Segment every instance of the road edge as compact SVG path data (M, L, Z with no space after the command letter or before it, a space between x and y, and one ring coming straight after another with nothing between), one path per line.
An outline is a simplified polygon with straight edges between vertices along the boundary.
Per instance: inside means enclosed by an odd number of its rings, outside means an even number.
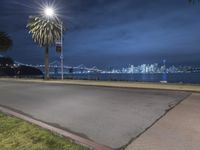
M165 84L157 83L136 82L110 81L101 81L83 80L45 80L39 79L41 80L35 79L31 79L5 78L0 78L0 81L5 81L27 83L36 83L62 85L71 85L90 86L102 87L121 88L136 89L159 90L178 91L191 92L196 93L200 93L200 86L199 84L195 85L191 84L175 84L169 83Z

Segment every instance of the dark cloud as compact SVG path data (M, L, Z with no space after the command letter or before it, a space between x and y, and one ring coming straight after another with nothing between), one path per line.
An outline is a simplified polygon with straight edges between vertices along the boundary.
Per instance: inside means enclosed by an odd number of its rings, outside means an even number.
M187 0L172 0L168 1L164 0L154 0L156 1L143 0L62 0L54 1L59 9L58 11L69 30L65 35L65 63L69 65L75 65L84 64L90 66L106 67L107 66L120 66L130 64L150 63L162 61L162 59L167 59L170 64L200 64L200 29L199 31L200 22L199 18L200 12L200 8L189 5ZM13 37L15 45L12 50L8 54L20 61L27 63L43 63L43 50L33 43L27 29L25 28L28 16L39 11L39 5L45 2L42 0L26 0L15 0L9 1L2 0L0 3L0 29L8 32ZM51 60L58 59L59 57L52 47Z

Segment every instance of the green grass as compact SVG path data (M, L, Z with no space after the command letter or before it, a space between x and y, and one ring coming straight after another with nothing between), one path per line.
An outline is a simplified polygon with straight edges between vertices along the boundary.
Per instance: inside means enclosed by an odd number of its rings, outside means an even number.
M14 117L9 116L2 113L0 113L0 150L85 150L88 148L83 147L63 138L37 126L21 120Z

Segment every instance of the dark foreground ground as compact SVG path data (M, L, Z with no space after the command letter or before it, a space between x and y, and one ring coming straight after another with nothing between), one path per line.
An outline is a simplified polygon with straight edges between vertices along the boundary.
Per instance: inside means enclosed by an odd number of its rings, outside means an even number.
M63 138L44 129L42 129L35 125L29 123L17 118L13 117L0 113L0 149L3 150L90 150L74 143L69 140Z
M20 111L35 118L63 128L84 137L91 139L96 142L109 146L113 148L118 148L128 144L131 140L137 136L156 121L159 118L170 108L189 95L190 93L183 92L154 90L143 90L115 88L72 85L65 85L30 83L0 81L0 105L6 106L13 109Z

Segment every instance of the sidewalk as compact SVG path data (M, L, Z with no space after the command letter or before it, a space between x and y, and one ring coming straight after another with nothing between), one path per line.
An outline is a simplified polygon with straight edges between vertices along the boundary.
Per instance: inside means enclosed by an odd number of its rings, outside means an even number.
M200 148L200 94L193 94L185 100L171 111L153 126L131 144L128 146L126 150L196 150Z

